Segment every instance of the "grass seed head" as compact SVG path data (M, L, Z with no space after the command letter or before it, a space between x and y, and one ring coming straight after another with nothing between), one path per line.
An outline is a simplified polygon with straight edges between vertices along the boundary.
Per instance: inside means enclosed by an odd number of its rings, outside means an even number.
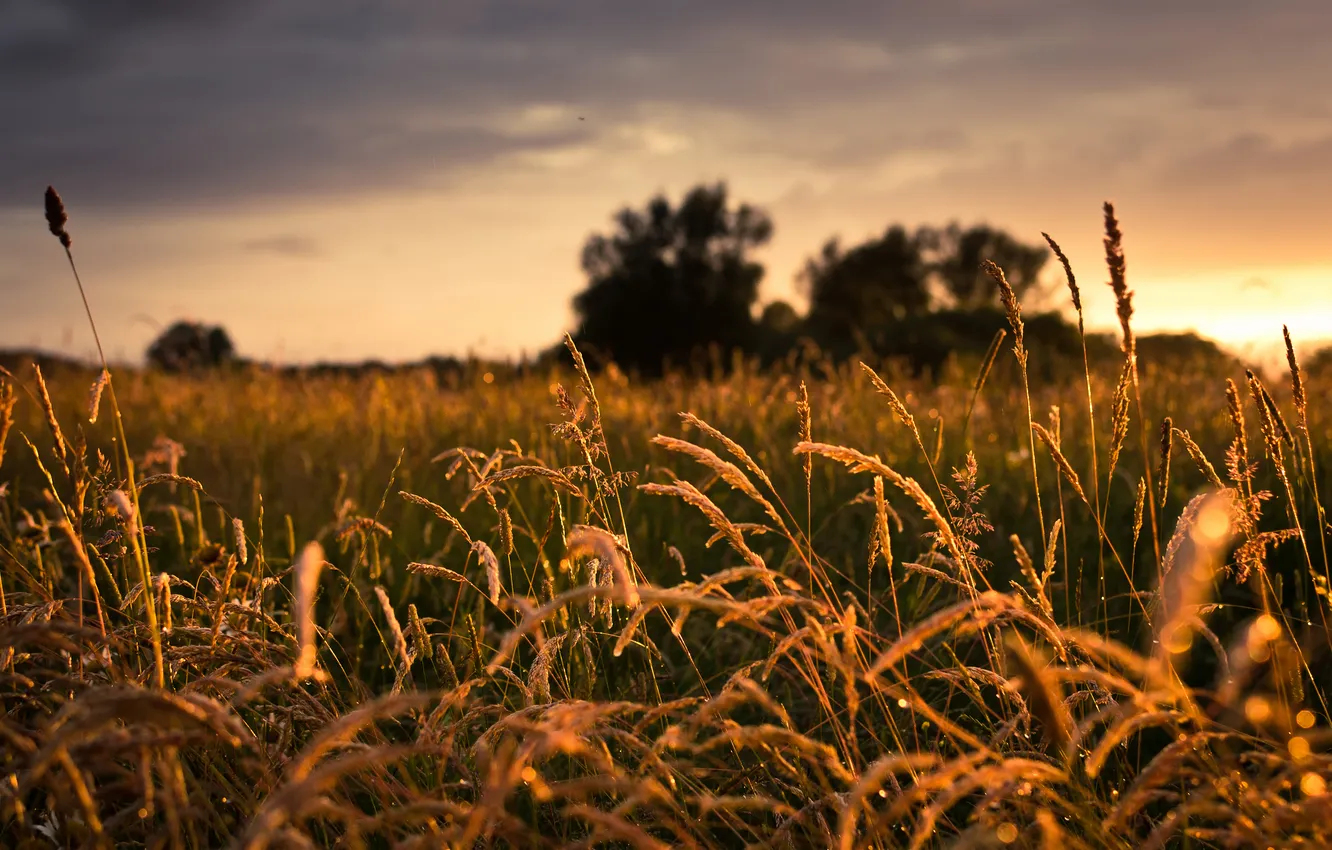
M1066 759L1072 754L1072 721L1067 711L1059 682L1046 673L1047 662L1038 658L1016 634L1011 634L1006 644L1009 658L1019 678L1018 691L1023 697L1032 716L1039 721L1047 745Z
M991 260L985 260L980 268L994 280L998 287L1001 301L1009 323L1013 330L1015 336L1014 349L1020 361L1025 363L1026 353L1024 342L1024 326L1021 314L1021 306L1011 285L1007 280L1002 268Z
M1163 558L1163 579L1156 598L1156 610L1153 615L1158 657L1181 654L1188 649L1201 608L1210 598L1214 576L1219 566L1223 550L1233 534L1234 491L1226 489L1204 493L1192 499L1182 512Z
M127 535L134 536L137 532L137 514L133 503L128 494L123 490L118 489L111 492L107 498L109 505L114 508L125 527Z
M302 680L310 677L314 672L317 652L314 616L314 603L320 575L324 564L324 549L318 542L311 541L303 548L294 568L294 599L299 651L295 669L296 679Z
M67 249L71 247L72 240L66 228L68 217L62 198L53 186L48 186L45 192L45 214L50 232L58 238L63 247Z
M626 606L633 608L639 605L639 592L622 554L623 545L610 532L591 526L579 525L572 528L566 540L567 556L572 559L583 556L593 556L599 559L604 569L607 569Z
M13 411L17 403L17 396L13 384L9 381L0 377L0 463L3 462L8 434L14 423Z
M236 555L238 563L243 566L247 563L248 559L247 545L243 521L238 517L232 519L233 532L236 546Z
M1106 259L1110 277L1109 283L1116 298L1116 310L1122 330L1122 350L1131 362L1136 356L1136 344L1131 325L1131 319L1133 312L1132 300L1133 292L1127 287L1126 274L1126 265L1122 242L1122 235L1112 202L1106 201L1103 206L1105 231L1104 243Z
M487 589L488 597L493 604L498 604L503 590L500 576L498 560L493 551L484 541L474 540L471 546L472 551L476 553L485 570L487 581Z
M1063 268L1073 304L1078 315L1080 325L1082 320L1082 305L1079 288L1069 261L1061 248L1049 234L1042 232L1042 236L1050 247Z
M110 381L110 372L103 368L89 390L89 423L94 425L97 421L103 392Z
M1307 398L1301 371L1287 326L1283 324L1283 335L1292 386L1292 400L1298 415L1299 427L1306 433L1308 429L1307 410Z
M405 637L388 596L383 586L375 585L374 590L382 609L393 640L393 648L397 653L402 663L402 667L404 671L410 668L412 661L408 649Z

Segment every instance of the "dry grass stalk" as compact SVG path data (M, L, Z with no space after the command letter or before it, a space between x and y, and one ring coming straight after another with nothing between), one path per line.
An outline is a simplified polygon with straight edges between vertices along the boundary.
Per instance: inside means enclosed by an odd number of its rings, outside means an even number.
M638 486L640 491L654 495L672 496L680 499L701 511L717 531L724 533L729 544L753 567L765 567L763 560L747 545L740 530L720 509L717 505L690 482L677 480L671 485L650 483Z
M1126 274L1126 265L1122 242L1122 236L1112 203L1108 201L1103 204L1105 233L1104 243L1106 260L1110 276L1109 284L1116 298L1116 311L1122 331L1122 350L1130 361L1136 359L1136 344L1131 325L1131 318L1133 313L1132 300L1133 292L1127 287Z
M164 572L158 575L156 581L157 591L162 597L162 609L163 613L162 628L163 634L169 634L172 629L172 609L171 576Z
M382 586L376 585L374 591L382 609L393 640L393 648L397 653L402 664L403 670L409 669L412 662L405 636L391 604L387 593Z
M1039 439L1046 445L1062 474L1072 487L1077 496L1086 504L1087 499L1081 484L1079 477L1060 449L1056 438L1041 423L1031 422L1031 428Z
M474 540L471 545L471 551L475 552L485 571L487 582L487 594L492 604L498 604L503 588L500 576L498 559L487 543L480 540Z
M217 588L217 596L213 610L213 622L211 638L211 644L216 646L224 621L224 608L228 600L232 583L238 564L238 556L233 556L227 560L223 576Z
M469 546L472 544L472 539L460 522L444 508L423 497L400 490L399 495L405 500L431 510L436 516L450 525L462 536Z
M1224 490L1225 486L1215 469L1187 430L1174 428L1172 433L1180 439L1194 463L1207 479L1210 486Z
M860 367L870 378L876 392L887 400L890 408L898 418L912 433L919 442L920 437L914 417L896 394L871 367L861 361Z
M324 565L324 550L320 544L312 541L304 547L294 567L294 615L297 627L299 653L295 666L295 676L299 681L314 675L317 651L314 615L314 603L320 574Z
M939 611L919 623L877 656L865 673L866 680L873 680L885 671L899 666L904 659L924 646L925 641L974 614L1011 608L1014 604L1011 597L992 591L986 591L971 599L962 601Z
M510 467L493 472L478 481L475 489L482 491L497 483L533 477L542 478L549 481L559 489L571 495L582 496L582 490L566 475L558 470L552 469L547 467L526 465Z
M232 523L234 536L236 547L236 555L238 564L244 566L248 561L247 541L246 540L243 521L239 518L233 518Z
M98 616L100 633L104 638L106 634L105 618L99 589L92 564L84 547L84 543L68 520L63 520L57 524L61 532L68 542L84 578L88 583L94 597L94 602ZM5 610L0 607L0 613Z
M652 438L651 443L667 450L687 455L714 472L731 487L739 491L762 507L767 515L785 532L786 524L770 501L763 496L740 468L733 464L720 458L712 451L684 440L663 435L658 435Z
M68 216L62 198L52 186L48 186L45 192L45 214L50 232L57 237L64 248L68 250L72 244L72 240L67 230Z
M891 571L894 564L888 518L888 509L884 493L883 477L877 474L874 479L875 525L875 532L874 537L877 550L883 557L885 569Z
M355 535L370 532L392 538L392 531L387 526L372 517L357 517L346 522L335 534L335 540L342 541Z
M197 479L173 473L160 473L144 477L138 481L137 489L141 492L149 486L164 483L172 485L170 489L174 492L176 484L181 484L196 492L203 492L203 486Z
M646 605L641 605L631 613L628 621L618 636L612 650L612 655L619 658L627 646L631 643L639 627L646 617L656 606Z
M1070 262L1060 247L1048 233L1042 232L1042 236L1050 247L1063 268L1073 304L1078 315L1079 329L1082 330L1083 314L1080 292Z
M1103 820L1102 827L1109 833L1119 833L1144 806L1149 805L1156 790L1167 784L1179 781L1183 773L1182 768L1192 761L1208 758L1211 744L1234 734L1227 732L1195 732L1165 746L1138 774L1130 788L1121 796L1118 803Z
M1160 486L1160 491L1158 499L1160 505L1164 507L1168 498L1171 455L1173 444L1173 422L1171 417L1167 416L1162 421L1160 432L1160 464L1158 473Z
M1194 618L1210 596L1214 577L1224 547L1233 533L1234 490L1220 490L1199 495L1189 502L1180 517L1164 556L1162 584L1157 593L1154 620L1158 658L1185 652L1191 644Z
M1287 326L1283 324L1283 335L1292 387L1292 400L1298 415L1298 425L1303 432L1308 433L1307 406L1307 398L1301 371Z
M1008 321L1014 333L1014 349L1020 363L1025 367L1027 360L1027 353L1025 348L1024 329L1019 302L1001 267L989 260L982 262L982 270L994 280L998 287L1001 301Z
M415 604L408 604L408 627L413 637L414 652L416 656L431 661L433 657L433 646Z
M499 520L499 531L501 546L501 551L507 556L511 556L515 549L512 521L508 509L501 509L498 514Z
M17 403L17 396L13 384L8 380L0 379L0 463L3 463L8 435L14 422L13 413Z
M407 565L407 569L411 572L434 577L439 577L458 582L467 582L466 577L462 574L446 567L431 564L416 562L412 562Z
M1094 778L1099 775L1106 762L1117 746L1133 735L1145 729L1159 726L1178 727L1188 718L1184 713L1171 709L1160 709L1131 714L1118 722L1106 731L1097 745L1087 757L1085 769L1088 776Z
M1274 400L1259 378L1251 371L1246 371L1249 387L1259 411L1261 429L1267 443L1269 454L1278 465L1284 456L1281 448L1282 444L1293 448L1294 444L1291 433Z
M1234 452L1236 461L1233 465L1232 477L1239 477L1248 466L1248 448L1246 426L1241 399L1237 387L1232 379L1226 379L1226 392L1229 414L1234 432Z
M1053 623L1054 612L1052 603L1047 593L1047 585L1055 570L1055 557L1058 535L1062 527L1062 520L1056 519L1051 528L1049 539L1047 540L1045 562L1041 573L1037 573L1032 559L1016 534L1011 535L1010 539L1019 568L1030 584L1034 595L1032 599L1041 612Z
M536 703L549 703L552 698L549 683L550 669L557 653L564 644L571 633L566 630L546 640L534 659L530 668L526 685L531 692Z
M725 434L700 418L689 412L681 412L680 417L685 424L695 428L719 442L733 455L770 490L775 490L774 486L767 473L748 453L741 445Z
M960 544L949 522L938 509L934 502L915 480L904 476L887 466L876 457L868 456L854 449L822 443L800 443L793 449L796 454L817 454L844 463L853 473L868 472L879 475L891 481L910 497L934 524L953 558L960 564L968 564L972 561Z
M106 387L112 379L108 370L102 369L90 389L89 396L89 424L95 424L98 418L102 396Z
M1121 372L1112 396L1111 405L1112 422L1111 427L1111 442L1109 450L1109 476L1113 476L1128 432L1130 399L1129 394L1132 375L1130 367L1127 362Z
M1146 484L1144 479L1140 478L1136 487L1135 504L1133 522L1133 539L1135 542L1139 539L1143 525L1146 490Z
M64 436L55 413L48 389L40 368L37 364L33 362L32 366L36 384L38 398L49 429L53 437L55 456L67 470L69 462L69 446Z
M1072 720L1067 711L1059 682L1045 673L1049 661L1036 658L1016 634L1012 634L1006 643L1009 661L1013 664L1019 680L1018 691L1022 696L1032 716L1040 722L1044 738L1048 746L1059 754L1066 761L1072 757Z
M807 388L803 379L799 385L796 408L799 425L798 436L798 441L812 441L812 435L811 410ZM812 471L812 458L806 456L803 460L803 469L808 488Z
M134 538L138 533L137 513L133 503L125 491L117 489L108 494L107 500L108 506L114 508L124 527L126 535Z
M841 809L838 831L838 847L842 850L851 850L855 845L855 835L856 825L866 801L881 791L889 780L900 774L914 774L938 766L943 760L936 753L906 753L885 755L866 768L848 794Z
M590 526L579 525L572 528L566 540L566 555L571 559L586 556L595 556L610 571L617 593L627 607L636 608L640 600L637 585L623 557L624 545L613 535L602 529Z

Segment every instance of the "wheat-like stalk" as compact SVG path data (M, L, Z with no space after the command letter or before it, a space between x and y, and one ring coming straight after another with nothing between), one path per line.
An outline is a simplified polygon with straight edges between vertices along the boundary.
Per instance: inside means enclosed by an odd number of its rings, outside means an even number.
M1184 652L1190 645L1193 617L1210 595L1213 577L1218 567L1222 549L1233 533L1233 513L1235 509L1232 490L1220 490L1201 494L1189 502L1179 519L1164 556L1162 584L1157 593L1157 610L1154 616L1155 632L1158 656L1163 658Z
M500 597L504 591L500 576L498 559L487 543L480 540L474 540L471 545L471 550L476 553L485 571L487 583L487 594L492 604L498 604Z
M294 618L296 622L299 652L294 668L295 678L304 680L314 674L317 649L315 639L314 604L320 574L324 565L324 551L320 544L312 541L303 548L294 568Z
M613 580L613 586L625 605L631 608L638 607L640 599L637 584L627 566L622 551L626 547L610 533L600 528L580 525L572 528L566 540L566 554L571 559L587 556L595 556L609 572Z
M237 560L240 565L245 565L248 561L247 543L243 521L239 518L233 518L232 522L233 532L236 548L236 554Z
M14 423L13 411L17 403L17 397L13 384L7 380L0 378L0 463L3 463L8 435Z
M99 373L98 377L91 386L89 393L89 424L95 424L98 418L102 397L106 387L110 380L110 372L103 368Z

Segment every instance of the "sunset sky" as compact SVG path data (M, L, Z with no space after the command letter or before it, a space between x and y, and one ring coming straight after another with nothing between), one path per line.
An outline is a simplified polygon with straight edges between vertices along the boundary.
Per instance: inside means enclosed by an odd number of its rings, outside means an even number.
M1099 238L1101 201L1114 199L1120 214L1140 329L1194 329L1227 341L1278 341L1283 320L1304 343L1332 334L1332 2L1093 2L951 1L930 3L769 0L448 0L444 2L77 0L0 0L0 345L88 355L92 341L59 244L45 232L40 196L51 182L69 203L75 251L110 357L136 360L161 324L188 317L226 326L244 355L288 361L534 353L571 327L580 244L621 206L724 178L736 198L767 208L776 225L761 297L795 301L794 272L832 234L856 242L895 222L987 221L1036 242L1044 229L1063 243L1081 280L1092 326L1114 324Z

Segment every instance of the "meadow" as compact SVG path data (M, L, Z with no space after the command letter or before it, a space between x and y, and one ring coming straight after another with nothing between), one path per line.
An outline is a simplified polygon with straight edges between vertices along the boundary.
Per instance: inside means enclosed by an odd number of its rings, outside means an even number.
M1137 360L1128 290L1108 244L1121 310L1123 368L1069 368L1043 381L1016 302L1008 301L1011 332L980 362L952 362L936 382L879 362L832 363L812 351L772 370L740 362L711 376L672 375L652 384L581 366L514 373L484 365L447 379L425 369L359 376L290 376L257 366L184 377L126 369L0 375L0 759L0 842L7 846L292 847L1326 847L1332 838L1326 513L1329 379L1317 374L1262 375L1200 362Z

